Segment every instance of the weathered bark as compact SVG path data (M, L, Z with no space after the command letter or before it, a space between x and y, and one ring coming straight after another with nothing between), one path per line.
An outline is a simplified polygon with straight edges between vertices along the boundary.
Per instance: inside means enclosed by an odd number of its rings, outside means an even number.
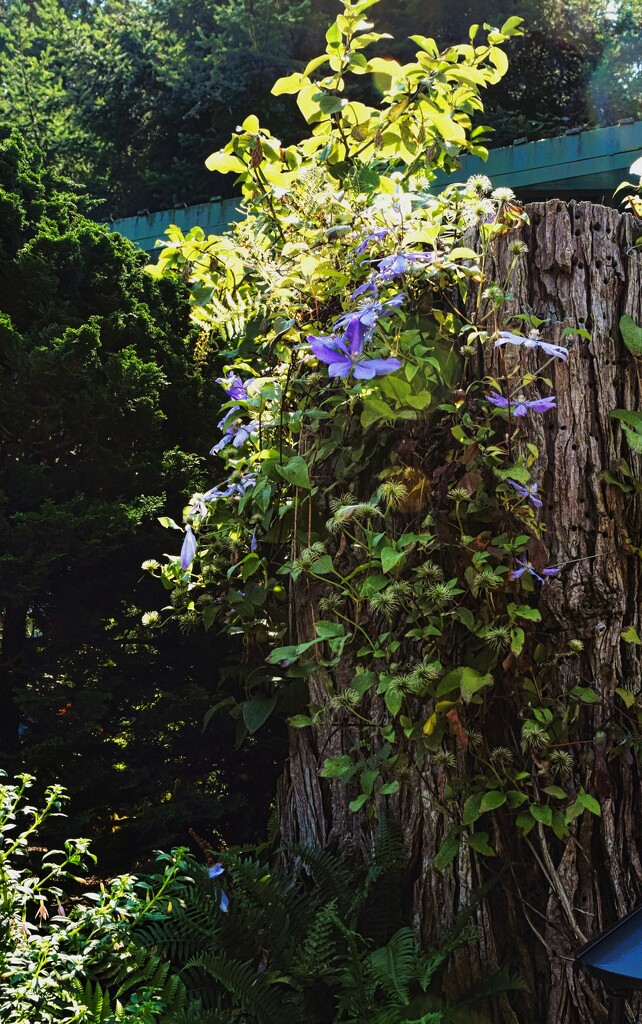
M564 326L585 326L593 340L573 340L568 366L557 360L549 368L558 410L530 419L530 438L539 448L538 478L546 498L543 515L552 564L565 566L560 576L549 581L541 593L542 630L550 649L562 651L574 637L585 644L580 658L559 660L556 683L561 691L578 684L595 686L602 700L585 708L577 734L574 783L600 798L602 817L581 817L574 837L563 844L540 829L524 840L515 835L508 818L497 817L493 842L505 871L477 914L481 939L457 954L453 978L461 984L500 963L521 974L531 987L530 996L506 999L496 1018L507 1024L575 1024L606 1020L603 997L595 985L573 971L573 953L587 939L636 905L642 895L640 738L636 718L628 722L614 690L622 685L639 693L642 674L641 648L622 642L620 632L631 624L641 631L642 501L599 477L625 459L640 479L642 460L630 452L618 421L608 415L614 409L642 410L641 364L625 349L617 325L624 312L642 323L642 257L631 249L640 228L632 218L600 206L554 202L529 206L531 224L521 234L529 249L511 282L512 312L531 312L549 321L542 330L546 340L559 341ZM318 777L323 758L350 750L355 736L353 729L337 729L336 711L324 733L292 729L289 761L280 792L282 834L287 840L365 848L369 838L368 825L346 807L351 793ZM447 870L438 873L431 864L447 827L426 784L409 787L392 803L407 838L417 926L428 943L438 942L444 928L493 866L464 848ZM301 640L312 636L316 592L299 593L297 630ZM505 240L492 257L489 276L503 281L510 258ZM320 673L311 679L311 702L328 705L328 680ZM427 765L425 782L439 789L439 769ZM498 372L497 353L487 352L489 370Z

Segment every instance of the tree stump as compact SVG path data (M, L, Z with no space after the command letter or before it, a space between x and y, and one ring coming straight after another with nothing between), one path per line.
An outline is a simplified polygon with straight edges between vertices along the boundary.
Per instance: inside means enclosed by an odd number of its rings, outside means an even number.
M504 1024L576 1024L607 1019L603 997L596 985L573 971L573 955L581 944L637 905L642 891L642 804L640 760L642 737L635 706L626 710L614 691L621 686L638 694L642 688L642 647L622 642L621 632L630 625L641 631L642 504L635 490L623 490L632 480L621 475L623 459L637 479L642 478L642 457L631 453L619 421L608 415L615 409L642 411L641 362L624 345L618 326L623 313L642 324L642 251L633 247L641 227L632 217L599 205L553 201L527 206L530 222L519 234L529 247L511 282L508 314L530 312L547 321L540 329L545 340L560 344L564 326L586 327L592 340L573 337L567 365L556 359L549 368L558 409L529 421L529 438L540 449L537 475L544 498L542 511L551 565L564 566L560 575L548 581L540 596L541 630L549 647L562 651L573 638L585 645L579 658L559 660L556 685L563 689L577 685L594 687L600 700L585 707L573 738L574 783L600 801L602 816L582 815L568 841L557 840L539 825L525 840L501 811L495 815L493 842L498 858L480 857L465 847L443 872L432 863L447 828L427 785L407 786L389 802L404 831L409 852L408 885L413 887L416 926L426 943L434 944L477 886L497 874L500 879L476 911L480 938L456 954L450 972L450 985L462 985L501 964L527 981L531 994L513 994L494 1007L494 1018ZM337 712L332 712L324 730L291 730L290 755L279 793L282 837L288 841L366 850L372 833L364 817L348 810L349 794L340 784L318 777L323 758L348 751L355 740L356 727L337 728ZM299 588L296 612L297 643L314 635L316 591ZM511 258L504 238L491 257L490 279L502 280ZM328 677L319 671L310 681L312 703L328 705ZM488 346L480 371L498 373L497 352ZM438 788L438 770L427 757L426 776Z

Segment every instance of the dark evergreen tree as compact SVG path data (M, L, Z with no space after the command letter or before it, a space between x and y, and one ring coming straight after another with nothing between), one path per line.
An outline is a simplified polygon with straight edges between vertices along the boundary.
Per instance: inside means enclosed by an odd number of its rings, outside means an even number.
M230 771L235 774L237 836L244 839L253 826L242 814L244 778L255 800L257 787L250 767L233 752L233 734L222 742L228 722L202 735L203 714L215 699L224 651L215 635L193 637L143 626L141 614L160 597L140 566L143 559L180 547L180 535L162 530L155 519L163 507L174 506L206 479L204 440L211 432L215 373L194 363L186 299L174 282L154 282L143 270L144 259L128 241L85 218L79 192L47 169L41 153L31 153L15 132L0 128L0 524L3 540L0 558L1 665L0 710L0 767L11 770L23 762L43 778L61 780L74 794L77 818L93 816L93 828L118 816L148 850L155 842L185 841L187 825L203 827L226 812L222 797ZM259 788L269 784L270 771L262 770Z

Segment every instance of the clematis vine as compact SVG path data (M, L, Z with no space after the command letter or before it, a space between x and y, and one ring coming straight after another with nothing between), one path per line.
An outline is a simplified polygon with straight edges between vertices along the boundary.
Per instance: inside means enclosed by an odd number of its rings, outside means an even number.
M181 549L180 558L181 567L184 571L188 570L195 558L197 550L197 541L191 526L188 524L185 528L185 538Z
M402 292L386 300L378 302L376 298L367 300L360 309L353 312L347 312L343 314L335 321L334 330L346 328L353 320L357 320L371 331L380 317L386 315L387 310L391 312L403 304L405 297Z
M435 258L435 254L431 252L424 252L412 253L398 252L383 258L379 262L379 267L375 277L381 281L387 281L407 273L414 265L426 264L432 262Z
M513 479L507 478L507 482L511 484L511 485L520 496L531 501L534 506L538 508L542 506L542 502L537 495L538 489L538 484L534 483L526 485L522 485Z
M217 378L217 383L219 383L226 392L229 398L235 401L244 401L248 399L247 382L243 382L241 378L231 370L224 378Z
M354 250L355 255L362 255L366 250L370 242L375 240L379 240L385 237L389 234L389 229L385 228L375 230L375 231L365 237Z
M238 421L230 422L230 418L238 411L238 407L233 407L227 414L218 424L218 428L225 431L224 435L221 439L210 451L211 456L217 454L230 443L235 447L241 447L259 427L259 423L255 420L251 421L247 424L243 424Z
M509 409L513 416L518 417L524 417L530 412L542 413L554 408L556 408L556 400L555 396L548 396L544 398L532 400L526 400L520 396L515 399L510 400L500 394L490 393L485 396L493 405L503 409Z
M564 362L568 362L568 349L563 346L557 345L543 341L535 333L531 333L528 337L519 336L507 331L501 331L498 338L495 343L494 347L497 348L507 344L522 347L528 349L539 349L549 356L562 359Z
M242 496L249 487L253 486L256 482L256 475L247 473L238 480L227 481L226 485L215 486L208 490L202 497L202 502L210 502L222 498L227 498L236 495Z
M332 377L342 376L348 378L352 372L357 379L370 380L376 376L391 373L401 368L402 364L398 358L375 359L365 358L363 351L365 340L369 337L370 331L358 318L353 318L348 325L342 339L334 335L318 337L313 335L308 335L307 339L316 358L320 361L328 364L328 374Z
M219 862L211 866L208 870L208 875L211 880L219 877L223 874L225 870L222 864ZM229 907L229 899L223 888L220 891L219 905L222 912L227 914Z
M541 575L537 572L530 561L518 558L516 560L518 567L512 571L509 578L515 580L527 573L542 583L546 582L545 577L555 576L562 570L558 567L545 568L541 570Z

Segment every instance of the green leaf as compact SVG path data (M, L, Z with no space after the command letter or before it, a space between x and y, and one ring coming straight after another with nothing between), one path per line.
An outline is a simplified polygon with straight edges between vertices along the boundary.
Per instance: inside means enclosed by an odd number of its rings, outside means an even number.
M276 648L271 651L266 660L270 664L279 664L284 663L287 665L294 663L299 659L300 655L319 642L315 639L298 645L290 645Z
M595 690L589 687L574 686L570 691L570 695L588 704L601 703L601 697Z
M437 870L444 870L450 862L455 858L459 850L459 838L451 834L445 838L436 855L434 861L434 865Z
M349 802L349 807L350 811L357 813L369 799L369 794L362 793L353 800ZM323 771L320 773L323 774Z
M627 439L629 446L634 453L638 454L642 454L642 434L634 431L624 423L623 425L623 430Z
M520 628L516 628L511 633L511 639L510 650L516 656L520 654L523 648L525 640L525 636L524 631Z
M388 397L392 398L398 405L404 405L412 390L410 384L402 378L392 375L384 377L380 386L383 393Z
M549 795L559 799L567 799L567 793L560 787L555 785L551 785L543 788L543 792Z
M389 713L395 717L397 716L401 708L403 700L403 694L398 690L390 687L385 693L384 700Z
M512 602L508 604L508 613L511 618L521 618L526 620L538 622L541 621L541 613L538 609L523 605L517 605Z
M624 424L632 428L637 433L642 434L642 413L638 412L621 409L615 409L608 414L612 417L619 420Z
M484 794L480 793L475 793L465 800L463 809L462 824L467 825L471 824L479 818L482 813L481 806L482 798Z
M256 134L259 130L260 125L258 119L255 114L250 114L242 123L241 127L245 131L252 134Z
M390 406L384 401L376 396L369 396L364 402L360 420L362 428L366 429L374 423L382 419L394 419L394 413Z
M619 325L621 334L625 344L628 349L634 356L638 356L642 355L642 327L638 326L632 318L628 315L623 315L620 320Z
M316 559L311 568L311 571L316 575L325 575L334 571L334 567L331 555L327 554L320 556L320 558Z
M469 847L481 854L487 856L496 856L495 852L489 844L489 838L486 832L477 833L468 835L467 840Z
M552 809L549 805L531 804L529 809L532 816L536 821L548 826L552 825Z
M276 465L276 470L286 481L294 486L305 489L311 489L312 485L309 476L307 463L303 457L299 456L294 456L285 463Z
M631 691L623 687L619 687L614 690L622 699L627 709L631 707L635 702L635 694Z
M439 684L436 695L440 697L459 689L464 700L470 700L480 689L493 684L493 676L488 673L483 675L473 668L467 667L461 667L451 671L444 676Z
M329 620L320 620L316 622L315 629L318 637L322 640L329 640L346 636L346 631L345 626L341 623L333 622Z
M399 780L395 780L384 784L380 787L379 791L380 795L393 795L399 791L400 785Z
M158 517L158 523L165 528L169 528L182 531L182 529L173 519L166 516L161 516L163 517Z
M312 720L309 716L303 715L294 715L288 719L288 723L290 727L295 728L303 728L308 727L312 725Z
M284 94L293 94L298 92L307 81L307 78L299 72L295 72L289 75L279 78L275 83L271 90L271 94L277 96ZM309 72L308 67L306 69L306 76Z
M495 810L506 803L506 794L496 790L488 790L483 796L481 800L480 809L481 813Z
M621 639L628 643L638 645L642 645L642 641L639 636L636 630L633 626L628 626L620 634Z
M373 670L357 673L353 678L350 685L358 694L360 698L377 682L378 678L377 674Z
M391 547L384 547L381 552L381 560L382 568L384 573L389 573L401 563L406 557L404 553L397 551Z
M243 173L247 171L246 165L235 155L226 153L222 150L210 155L206 160L205 164L208 170L223 173Z
M323 114L329 114L338 112L342 109L346 102L343 98L322 93L317 95L315 98L317 100L318 108Z
M582 806L591 813L598 816L601 816L601 809L598 801L592 796L586 793L582 787L578 795L578 799Z
M516 821L517 826L521 829L524 836L528 835L530 831L534 828L536 823L533 817L529 814L521 814L517 816Z
M389 585L390 581L387 577L381 574L377 574L372 576L367 577L361 585L359 589L360 596L366 599L379 592Z
M250 735L254 734L265 722L270 716L276 705L276 697L267 697L259 696L247 701L242 702L240 706L242 710L243 720Z
M326 759L319 773L322 777L329 778L339 778L347 782L357 772L357 767L354 763L349 755L339 755Z

